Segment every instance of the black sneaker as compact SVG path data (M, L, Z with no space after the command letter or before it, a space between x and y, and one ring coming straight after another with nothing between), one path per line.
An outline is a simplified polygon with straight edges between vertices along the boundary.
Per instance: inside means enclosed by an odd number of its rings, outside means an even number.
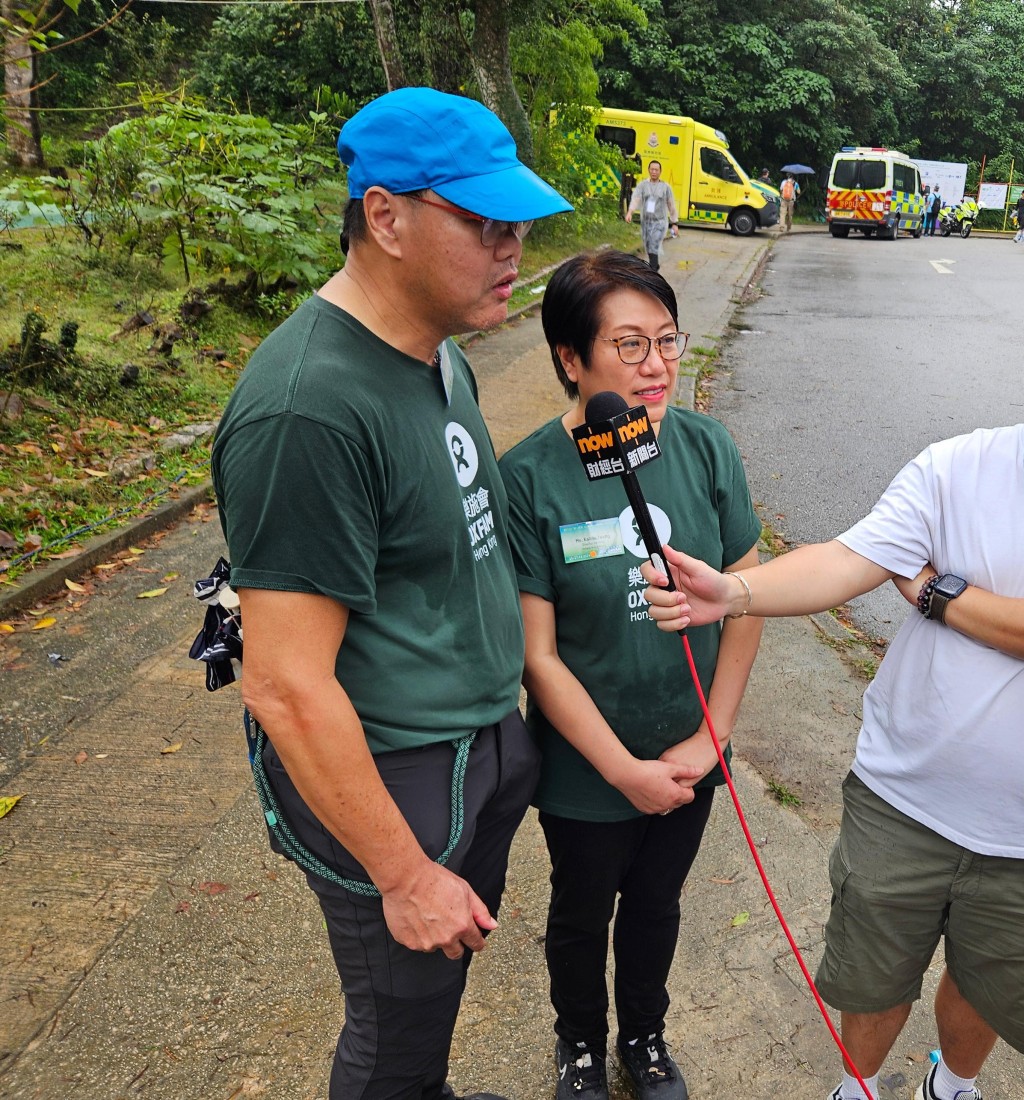
M634 1086L639 1100L688 1100L688 1091L684 1078L669 1053L662 1034L656 1032L646 1038L627 1042L620 1036L617 1041L617 1046L620 1062Z
M555 1054L558 1073L556 1100L609 1100L605 1064L605 1055L596 1051L583 1041L573 1045L560 1038L556 1042Z
M479 1092L468 1094L462 1097L458 1097L455 1093L450 1084L446 1083L442 1093L442 1100L507 1100L495 1094Z

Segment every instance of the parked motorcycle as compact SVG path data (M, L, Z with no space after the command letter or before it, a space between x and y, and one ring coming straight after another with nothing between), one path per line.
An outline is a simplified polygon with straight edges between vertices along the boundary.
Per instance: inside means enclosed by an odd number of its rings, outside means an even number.
M942 236L947 237L956 232L963 238L969 237L980 212L977 202L969 197L965 197L957 204L943 206L939 212L937 224Z

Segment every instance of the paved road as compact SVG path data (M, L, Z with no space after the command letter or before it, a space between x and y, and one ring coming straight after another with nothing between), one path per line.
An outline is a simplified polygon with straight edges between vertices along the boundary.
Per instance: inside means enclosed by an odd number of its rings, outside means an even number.
M715 414L728 425L744 454L754 496L763 504L765 519L793 542L816 541L834 536L866 513L900 467L931 441L986 426L1020 422L1024 415L1019 339L1021 278L1024 273L1024 248L1005 239L909 238L886 242L855 237L837 241L822 233L796 233L776 249L763 278L763 295L735 318L737 337L728 344L722 363L730 376L715 400ZM906 605L891 588L856 601L856 618L867 630L890 639L904 616Z

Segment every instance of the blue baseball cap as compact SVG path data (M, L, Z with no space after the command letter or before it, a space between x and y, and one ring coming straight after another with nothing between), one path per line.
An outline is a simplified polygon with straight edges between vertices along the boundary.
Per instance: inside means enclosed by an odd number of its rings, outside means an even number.
M573 210L572 205L518 159L515 140L496 115L478 101L425 88L401 88L371 101L344 124L337 143L340 158L348 168L349 198L361 199L369 187L380 186L395 194L430 188L450 203L487 218L508 221L526 221Z

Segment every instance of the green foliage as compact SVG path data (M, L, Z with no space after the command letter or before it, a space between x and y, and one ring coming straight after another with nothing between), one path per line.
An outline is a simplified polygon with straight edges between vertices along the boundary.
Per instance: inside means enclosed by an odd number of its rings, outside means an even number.
M204 36L213 17L200 6L159 5L161 16L130 8L105 27L114 10L99 0L84 0L73 15L65 12L57 24L61 34L60 50L40 55L37 62L40 87L37 93L47 130L53 131L55 127L80 131L100 119L111 118L110 110L131 101L135 84L174 87L183 57L192 56ZM71 163L62 157L52 163Z
M645 27L648 19L642 7L631 0L597 0L590 4L552 3L546 6L544 18L524 19L512 38L512 59L516 82L528 114L535 128L543 122L552 103L594 105L598 103L598 79L595 64L602 56L607 43L624 41L631 29Z
M50 178L23 189L22 199L38 199L37 189L44 184L54 189L64 221L78 230L88 247L147 255L181 269L187 281L201 271L240 279L254 295L284 283L308 287L320 282L333 263L334 246L321 231L322 221L316 199L316 185L338 169L331 138L315 120L311 126L282 126L252 116L215 113L193 103L179 102L113 126L104 137L87 145L82 169L65 179Z
M318 87L336 87L341 74L351 102L358 106L387 90L368 8L362 4L313 5L302 8L285 4L227 7L213 25L207 42L194 58L195 90L219 107L236 107L277 120L301 118L315 101Z

